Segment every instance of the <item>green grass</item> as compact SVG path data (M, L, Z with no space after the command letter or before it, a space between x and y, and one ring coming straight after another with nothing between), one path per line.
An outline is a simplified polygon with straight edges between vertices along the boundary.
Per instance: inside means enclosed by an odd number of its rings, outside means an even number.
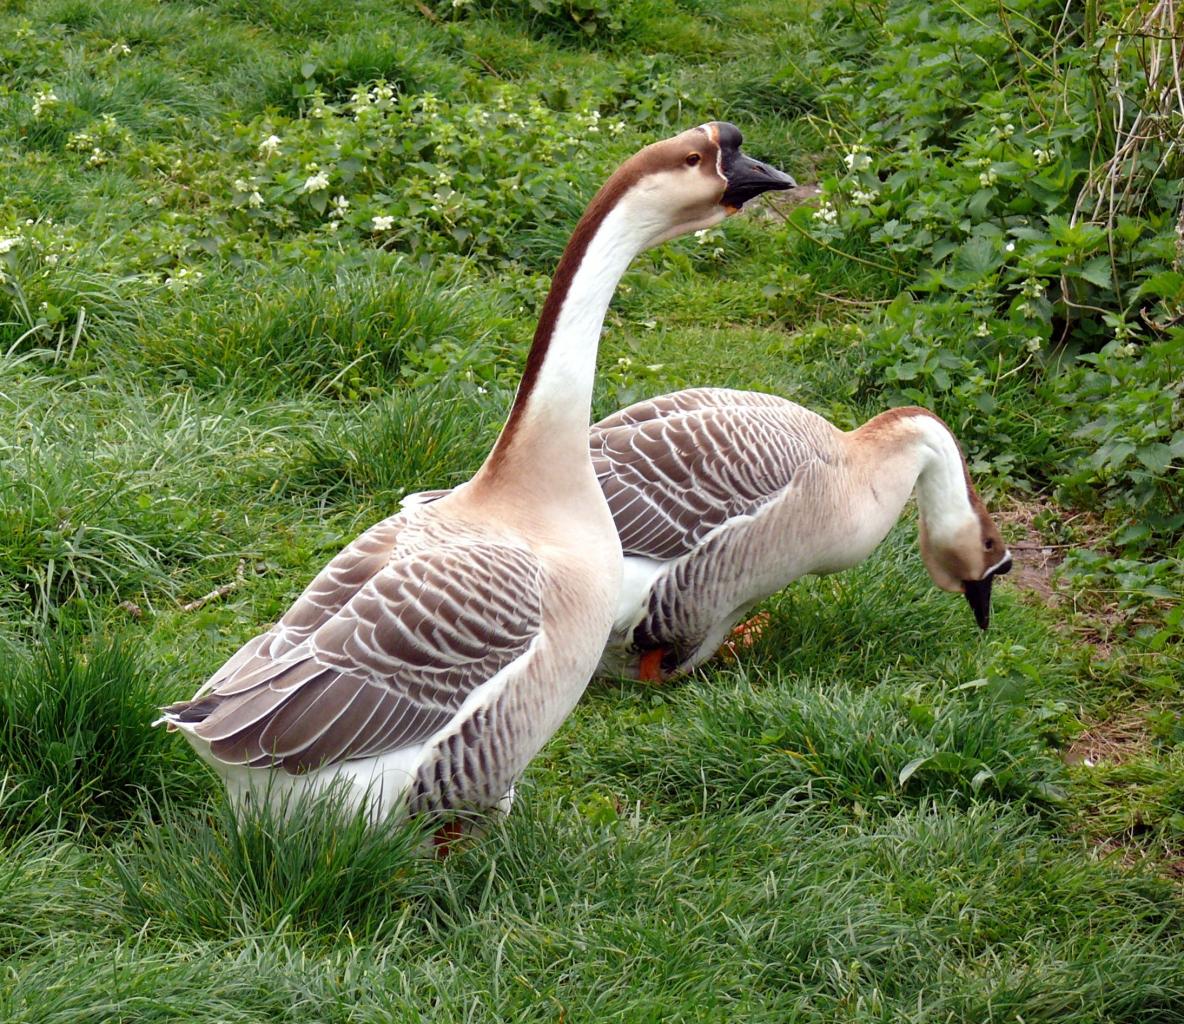
M97 644L83 644L71 630L43 636L37 654L27 657L8 651L0 700L0 743L6 770L1 828L27 830L45 824L100 834L113 824L123 824L135 812L146 787L164 786L191 792L183 770L162 770L168 737L150 727L167 688L159 675L137 660L126 644L117 639Z
M413 4L223 0L20 0L0 13L0 237L22 239L0 255L0 950L0 1019L31 1022L690 1021L1177 1021L1184 1018L1184 898L1171 872L1181 858L1180 665L1172 638L1043 607L1001 581L989 635L980 635L962 599L933 590L920 562L911 514L865 565L836 577L803 581L766 603L770 626L749 650L667 687L599 681L525 775L512 816L443 861L418 856L415 828L372 830L323 806L238 820L183 739L149 726L159 703L187 696L247 638L277 619L324 561L411 490L456 484L479 465L507 410L549 271L585 199L620 155L709 116L736 119L751 150L809 181L841 164L811 86L786 68L819 66L813 10L801 3L632 0L614 31L587 36L556 5L547 18L526 3ZM879 408L880 379L866 348L899 278L807 240L782 214L758 209L710 234L647 253L627 275L605 328L595 412L665 390L705 383L777 391L852 427ZM347 194L362 220L331 229L299 191L309 160L344 162L312 122L313 90L337 105L381 77L402 95L531 116L538 173L518 179L517 128L490 129L476 150L450 107L431 130L461 134L428 147L422 125L379 136L393 178ZM996 474L980 481L999 500L1012 471L1045 464L1069 439L1018 374L994 383L997 411L958 410ZM428 218L434 181L453 153L486 169L494 200L518 183L538 208L509 222L477 203L451 223ZM295 182L253 221L230 199L272 130L286 138ZM1061 756L1080 731L1117 715L1141 736L1131 758L1090 768ZM368 218L407 200L416 237L375 232ZM35 116L34 97L52 86L59 102ZM505 233L479 245L457 228Z

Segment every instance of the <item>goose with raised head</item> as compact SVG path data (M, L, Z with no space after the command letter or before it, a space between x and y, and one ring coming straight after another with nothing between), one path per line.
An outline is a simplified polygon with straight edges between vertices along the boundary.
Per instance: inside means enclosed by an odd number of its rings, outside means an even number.
M163 708L162 721L180 731L225 782L236 803L253 793L271 802L341 784L347 802L377 820L402 809L409 813L507 809L515 780L575 705L597 665L612 625L623 558L613 521L593 469L587 438L597 348L605 313L619 279L636 253L675 236L712 226L764 191L792 187L792 178L743 155L735 126L714 121L647 147L622 164L593 198L559 261L507 423L477 475L430 505L400 511L361 534L323 569L275 626L245 644L192 698Z
M592 462L612 513L625 555L624 578L613 629L600 670L654 681L685 672L711 657L754 604L804 575L830 573L859 564L884 540L914 490L919 507L921 556L933 582L943 590L964 594L981 629L988 628L992 579L1009 571L1012 557L974 488L957 441L942 419L920 407L897 408L877 416L856 430L843 432L812 411L775 395L702 387L632 404L591 427Z

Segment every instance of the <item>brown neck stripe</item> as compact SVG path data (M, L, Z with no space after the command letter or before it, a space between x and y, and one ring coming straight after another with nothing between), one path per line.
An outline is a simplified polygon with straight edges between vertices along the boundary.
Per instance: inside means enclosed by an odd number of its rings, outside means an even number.
M520 383L506 423L486 463L487 470L495 470L512 444L547 355L561 309L568 296L574 277L603 221L623 196L651 169L642 157L647 152L643 150L641 154L628 161L612 175L593 198L577 225L559 261L541 312Z

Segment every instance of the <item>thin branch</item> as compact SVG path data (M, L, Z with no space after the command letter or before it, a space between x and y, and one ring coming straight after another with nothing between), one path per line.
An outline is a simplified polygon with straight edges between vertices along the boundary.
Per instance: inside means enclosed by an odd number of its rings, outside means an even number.
M210 602L221 599L240 587L244 583L245 575L246 559L240 559L236 568L235 579L214 589L201 597L182 605L180 611L189 613L200 609Z

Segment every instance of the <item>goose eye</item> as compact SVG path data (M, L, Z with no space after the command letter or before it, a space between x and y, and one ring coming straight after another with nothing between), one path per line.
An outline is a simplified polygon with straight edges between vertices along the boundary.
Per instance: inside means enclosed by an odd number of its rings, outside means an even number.
M985 540L985 550L990 551L994 549L995 544L993 539L989 538Z
M685 162L688 167L695 167L700 163L702 158L700 153L691 153L686 158Z

